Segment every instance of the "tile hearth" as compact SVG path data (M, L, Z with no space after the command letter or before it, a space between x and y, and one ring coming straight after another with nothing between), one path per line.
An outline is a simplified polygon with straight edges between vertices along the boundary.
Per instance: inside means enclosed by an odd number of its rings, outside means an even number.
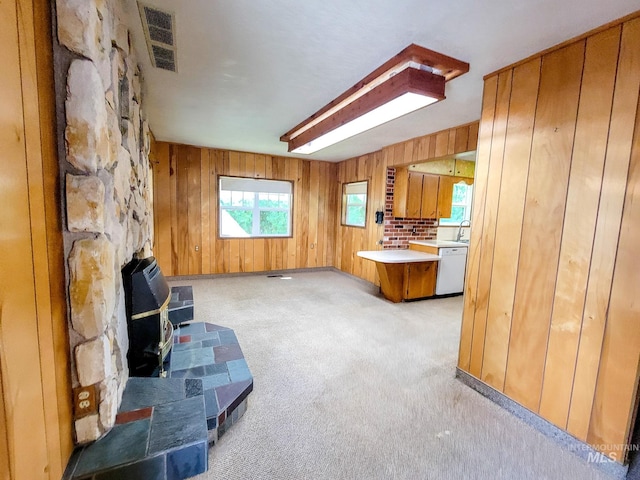
M216 442L225 432L246 411L246 398L253 389L253 379L235 334L232 329L208 323L192 323L176 327L169 376L173 378L202 379L209 439L211 443Z
M165 480L181 480L205 472L208 466L208 446L216 442L246 411L248 394L253 390L253 379L234 332L229 328L207 323L194 322L176 326L168 378L130 378L127 383L115 426L106 436L87 446L76 449L63 478L77 480L98 480L139 478Z

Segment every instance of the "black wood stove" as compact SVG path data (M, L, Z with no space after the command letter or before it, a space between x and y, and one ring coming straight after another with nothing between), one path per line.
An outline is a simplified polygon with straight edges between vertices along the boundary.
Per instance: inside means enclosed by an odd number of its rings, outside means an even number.
M171 290L154 257L149 257L144 259L134 259L122 269L123 283L125 294L129 340L129 350L127 355L130 375L135 377L164 376L167 368L173 343L173 327L169 319L168 308L171 297Z

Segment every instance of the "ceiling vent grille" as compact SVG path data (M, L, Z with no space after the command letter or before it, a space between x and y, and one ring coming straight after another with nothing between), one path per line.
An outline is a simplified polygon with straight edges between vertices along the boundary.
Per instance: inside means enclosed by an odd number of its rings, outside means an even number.
M138 6L148 48L152 64L155 67L174 72L177 72L177 63L175 29L175 15L171 13L160 10L144 3L138 2Z

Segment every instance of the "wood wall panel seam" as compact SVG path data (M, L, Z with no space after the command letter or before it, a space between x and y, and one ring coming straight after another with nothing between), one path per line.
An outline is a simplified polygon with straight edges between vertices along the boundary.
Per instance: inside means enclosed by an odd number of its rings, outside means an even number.
M50 44L49 5L44 2L13 2L0 3L3 21L10 25L0 32L6 47L1 54L4 66L1 95L7 128L2 139L3 153L9 160L2 192L4 202L12 204L2 215L3 231L3 247L14 254L3 262L6 273L0 312L0 367L2 376L0 442L2 472L9 470L13 478L54 478L60 476L72 448L70 404L64 291L52 283L62 267L60 251L61 234L54 229L59 223L58 195L52 194L58 186L53 91Z
M51 315L54 376L56 385L57 409L59 435L57 447L60 468L64 469L73 449L71 386L66 298L64 284L60 280L64 275L64 267L62 231L60 180L57 151L55 97L52 40L52 15L50 3L46 0L35 0L33 17L35 34L36 68L38 87L38 97L41 107L40 112L43 178L45 218L47 236L46 240L49 266L49 294L51 298ZM55 466L50 469L53 475L58 474Z
M484 206L486 191L484 191L486 179L484 174L488 175L489 161L493 131L498 86L497 77L486 82L483 94L482 119L481 117L477 149L476 174L472 212L472 224L477 225L472 231L468 252L464 292L464 305L461 326L458 366L467 372L470 366L474 329L476 293L479 271L479 261L482 248L482 230ZM490 84L495 81L495 86Z
M479 270L475 309L474 328L474 338L477 332L482 338L477 337L477 342L472 344L472 352L469 370L473 375L486 382L486 377L482 377L488 317L488 307L491 293L492 271L491 266L494 260L495 244L495 237L503 167L506 142L506 134L510 108L513 76L512 72L506 72L498 76L498 86L489 164L489 172L487 178L483 218L482 239L482 250L479 261Z
M23 111L24 141L27 164L27 174L29 206L30 238L33 255L33 286L35 294L36 319L35 328L37 335L41 385L41 406L44 417L43 423L49 467L56 472L62 471L63 467L60 461L59 440L60 427L56 402L47 402L46 398L56 398L55 369L53 346L52 311L49 282L49 272L44 191L42 135L52 135L51 131L43 131L41 108L47 107L40 104L38 78L37 56L34 23L33 2L28 2L23 4L18 4L17 12ZM48 99L53 103L53 95Z
M620 59L624 60L620 68L623 73L622 88L627 88L636 98L627 116L636 118L632 130L623 207L617 246L617 257L615 261L609 301L608 317L605 325L604 338L589 429L588 442L608 446L612 449L604 452L619 461L625 461L625 456L618 458L614 447L626 444L630 438L630 428L637 404L637 390L639 359L640 331L637 320L640 311L636 293L640 283L634 262L639 238L640 211L638 207L640 176L640 100L638 96L640 89L640 57L637 46L640 42L640 17L628 22L623 26Z
M201 173L200 175L201 187L200 193L201 217L201 224L202 226L200 247L201 251L200 271L203 275L211 273L210 266L210 258L211 242L208 240L211 238L210 219L210 186L209 163L209 150L204 148L200 150Z
M559 229L563 221L568 180L584 54L584 41L549 54L543 58L532 148L532 158L536 163L536 168L530 170L523 222L524 226L518 275L509 360L505 384L505 392L514 399L533 411L538 411L542 386L542 378L551 318L551 311L560 245ZM537 258L531 256L545 243L545 255ZM553 176L547 175L550 170L554 172ZM514 341L517 348L512 352Z
M626 149L625 145L630 145L633 132L624 131L628 127L630 114L626 111L630 102L629 95L638 100L638 86L632 84L629 89L624 86L639 73L628 71L623 56L621 35L616 74L616 83L610 116L609 135L602 181L596 228L590 273L585 300L585 311L583 318L576 370L574 378L567 428L573 435L586 441L590 427L590 420L595 397L597 379L604 339L604 332L608 306L612 285L614 262L608 254L614 242L616 249L621 224L624 194L619 192L617 185L626 182L630 150ZM601 308L603 301L600 297L603 290L607 291L606 304ZM596 265L593 259L602 259ZM615 237L611 237L610 232L615 231Z
M623 303L627 303L629 299L634 300L634 298L627 295L620 301L612 304L611 300L614 295L615 287L625 289L626 285L619 286L617 280L617 273L619 276L618 261L618 256L616 258L609 300L609 304L607 310L609 313L605 324L601 350L601 356L598 368L598 376L594 396L591 420L589 427L589 434L588 441L597 445L610 447L628 445L631 440L631 424L637 405L638 375L637 373L640 366L640 357L636 351L635 359L636 371L633 376L634 380L631 388L632 392L628 396L628 401L621 405L626 421L625 425L618 424L617 427L623 427L622 431L616 428L606 431L600 431L597 427L604 428L597 424L593 425L601 414L602 407L598 403L602 402L601 397L606 395L614 399L608 398L610 403L614 403L616 407L620 407L619 397L621 388L628 387L629 384L621 384L616 382L614 387L616 391L615 395L611 395L611 388L608 388L606 394L600 392L605 389L600 387L602 371L607 368L607 363L615 365L613 368L628 364L623 360L631 360L633 365L634 358L618 358L622 362L607 362L609 355L614 356L618 353L614 347L609 347L611 340L613 325L615 319L615 312L611 312L616 305L620 309L624 310ZM624 329L618 329L618 346L622 347L623 343L627 343L629 333L633 333L633 328ZM637 201L633 202L633 194L628 195L629 187L629 181L625 193L625 208L628 203L632 204L636 203L635 210L635 219L639 220ZM618 458L618 449L613 448L609 450L605 448L598 448L609 455L613 452L617 461L622 461L626 460L626 451L624 457ZM633 259L627 259L627 262L621 262L621 267L626 270L627 276L633 278L632 274L629 274L629 265L633 263ZM634 136L638 139L636 142L636 147L638 151L635 156L640 158L640 134L635 132ZM638 120L636 124L636 132L640 132L640 116L637 116ZM623 206L621 228L626 218L625 209ZM640 171L640 159L634 169ZM638 318L638 309L636 300L636 312L635 319ZM633 345L637 345L639 342L628 342ZM636 172L637 180L640 180L640 176ZM636 281L635 284L637 287L640 283ZM638 242L632 242L637 246ZM635 235L637 241L638 234ZM636 331L636 341L638 336ZM636 225L640 224L637 220ZM610 412L610 409L604 409ZM606 443L613 441L615 443ZM615 435L616 438L611 438ZM640 103L638 107L640 110Z
M513 69L512 89L504 157L510 159L503 167L498 215L496 221L496 240L495 249L500 250L500 255L494 258L492 269L492 291L489 299L487 331L485 335L485 351L488 347L492 352L483 362L483 370L482 375L488 377L484 380L499 390L503 391L508 358L516 284L517 271L523 224L520 220L523 216L525 196L527 188L533 133L541 64L540 60L534 60ZM515 236L508 231L515 228ZM503 205L503 198L507 198L507 202ZM498 279L494 287L494 276ZM518 160L526 165L518 165ZM533 98L533 103L527 100Z
M593 195L593 190L601 191L606 149L610 126L610 113L605 122L592 122L597 115L604 117L603 111L611 112L620 38L620 28L608 30L587 39L584 68L572 161L561 247L555 298L553 308L540 411L543 416L561 428L566 429L568 420L586 300L588 277L592 257L600 195ZM583 158L591 158L591 162L583 162ZM592 180L600 178L596 186Z
M202 168L200 150L193 147L188 147L187 152L187 217L200 220L193 222L188 222L187 227L187 242L186 246L188 254L188 269L189 275L202 274L201 265L202 224L201 191L202 182L201 175Z
M524 201L522 213L522 218L524 218L524 210L526 207L526 193L528 190L531 167L535 126L536 113L538 108L540 81L542 74L542 57L539 58L539 68L534 110L533 115L533 123L528 155L528 163L526 180L525 184ZM505 368L502 393L503 391L504 394L506 382L506 376L509 364L509 357L511 345L511 337L513 329L513 319L515 312L516 303L515 303L518 284L518 265L516 267L516 274L514 284L513 302L511 308L511 319L509 331L507 350L507 355L505 364ZM522 240L524 229L524 222L522 222L520 230L518 250L518 264L519 264L522 246Z
M171 221L171 248L170 252L171 258L171 262L170 275L180 275L178 257L179 246L178 244L180 233L178 229L177 180L177 172L178 166L177 155L178 145L170 145L169 154L170 203Z
M576 127L573 132L573 138L571 148L571 152L568 169L569 171L564 198L562 221L560 227L560 242L558 256L555 269L556 273L554 277L554 295L552 297L548 331L546 338L546 343L543 368L542 369L542 379L540 395L536 411L540 413L545 386L545 376L549 359L549 346L553 333L553 312L556 306L556 293L558 289L558 278L561 273L560 268L563 259L562 255L563 251L565 226L567 219L567 202L569 198L571 181L571 175L574 159L577 125L579 120L578 116L580 107L580 100L584 83L584 71L586 60L586 39L581 43L584 43L583 52L582 65L578 90L578 101L575 108L575 119ZM556 399L551 406L549 414L545 418L551 419L554 424L557 414L558 403ZM559 422L561 428L567 428Z

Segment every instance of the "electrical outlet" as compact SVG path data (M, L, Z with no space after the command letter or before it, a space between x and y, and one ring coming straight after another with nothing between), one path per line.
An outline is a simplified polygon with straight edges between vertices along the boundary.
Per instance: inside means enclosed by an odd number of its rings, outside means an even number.
M97 412L96 389L94 385L83 387L78 387L73 390L75 419L81 418L90 414Z

